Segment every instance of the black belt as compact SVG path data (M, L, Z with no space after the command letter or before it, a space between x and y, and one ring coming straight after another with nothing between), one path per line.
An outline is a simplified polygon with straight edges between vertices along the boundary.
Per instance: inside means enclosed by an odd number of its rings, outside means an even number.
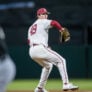
M43 45L41 44L37 44L36 43L32 44L33 48L34 46ZM42 46L47 47L45 45Z
M40 44L34 44L31 46L36 46Z

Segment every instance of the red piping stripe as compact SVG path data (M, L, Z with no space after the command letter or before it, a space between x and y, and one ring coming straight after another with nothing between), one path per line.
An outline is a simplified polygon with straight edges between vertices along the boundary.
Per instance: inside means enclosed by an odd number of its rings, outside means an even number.
M45 47L45 49L49 51L51 53L57 56L60 60L61 61L62 61L63 68L65 73L65 78L67 81L67 78L66 73L64 68L64 64L61 58L58 54L54 53L54 51L49 49ZM66 81L66 83L67 83L67 82Z

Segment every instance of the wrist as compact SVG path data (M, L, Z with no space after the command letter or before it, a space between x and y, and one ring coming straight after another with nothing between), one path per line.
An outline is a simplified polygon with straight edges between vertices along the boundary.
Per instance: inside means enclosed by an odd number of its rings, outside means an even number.
M62 32L63 34L64 28L63 26L59 31L60 32Z

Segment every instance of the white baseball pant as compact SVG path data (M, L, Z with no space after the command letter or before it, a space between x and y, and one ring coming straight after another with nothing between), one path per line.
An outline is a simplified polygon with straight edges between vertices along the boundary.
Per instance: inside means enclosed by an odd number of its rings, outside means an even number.
M69 83L67 71L66 66L66 60L56 52L45 46L41 44L38 45L32 46L31 46L29 50L29 54L33 60L43 67L41 77L39 82L38 87L42 87L42 89L45 85L49 75L52 69L52 66L55 65L58 69L60 73L61 79L62 77L63 84L68 83Z

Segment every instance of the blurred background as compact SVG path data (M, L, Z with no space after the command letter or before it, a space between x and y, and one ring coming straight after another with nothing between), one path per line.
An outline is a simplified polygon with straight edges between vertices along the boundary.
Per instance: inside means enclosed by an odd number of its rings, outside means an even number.
M70 31L71 35L71 39L70 42L61 44L59 41L59 32L55 29L50 29L53 31L50 31L49 36L49 44L52 48L52 49L56 51L60 54L65 58L66 58L67 62L68 73L70 78L91 78L92 76L92 67L91 69L92 63L92 0L0 0L0 24L3 28L6 34L6 41L8 45L9 49L9 52L14 60L15 63L17 68L17 72L16 79L24 79L39 78L41 71L41 67L30 59L28 51L29 49L29 47L27 43L27 32L29 27L36 19L36 10L39 8L43 7L47 8L47 10L51 12L49 19L54 19L60 22L62 26L63 26L67 27ZM50 78L60 78L60 76L58 71L55 66L50 74Z

